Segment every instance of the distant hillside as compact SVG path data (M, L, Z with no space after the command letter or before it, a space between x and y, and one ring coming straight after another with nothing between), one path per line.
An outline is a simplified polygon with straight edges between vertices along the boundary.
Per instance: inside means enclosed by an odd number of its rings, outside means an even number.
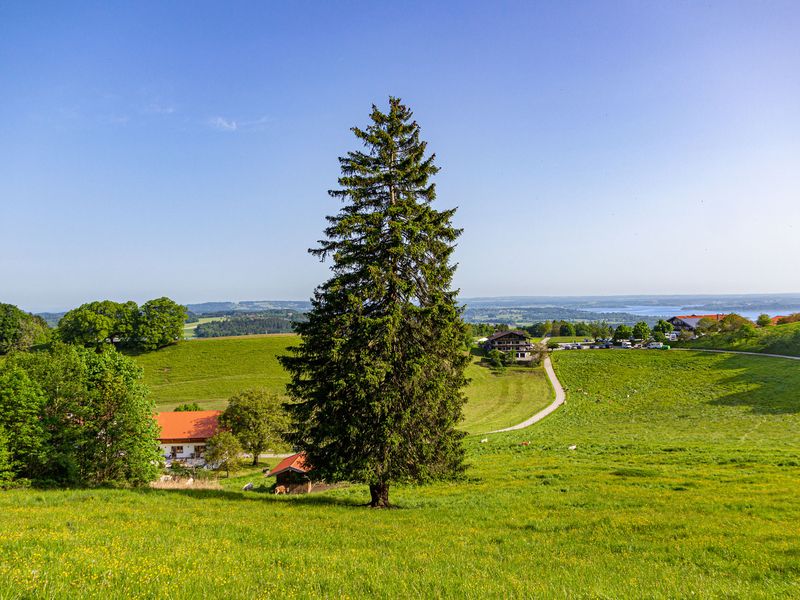
M230 301L197 303L186 305L189 311L198 315L219 314L225 314L251 312L260 312L279 309L299 311L305 311L310 310L311 306L310 302L302 301L264 300L266 301L248 301L236 302Z
M695 340L677 343L678 347L709 349L731 350L800 356L800 322L767 327L757 329L753 337L743 338L737 338L736 334L720 333L703 336Z

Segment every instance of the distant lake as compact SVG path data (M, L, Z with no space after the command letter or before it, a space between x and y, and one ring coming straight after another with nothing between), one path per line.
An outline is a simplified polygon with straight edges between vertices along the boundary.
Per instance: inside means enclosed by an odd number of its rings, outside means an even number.
M649 317L670 317L678 315L697 314L710 314L734 312L754 321L761 313L766 313L772 316L776 315L773 307L757 307L746 309L728 309L721 307L714 309L700 306L650 305L634 305L606 307L592 305L580 308L594 312L622 312ZM794 312L800 312L800 305L792 309L784 310L778 314L790 314Z

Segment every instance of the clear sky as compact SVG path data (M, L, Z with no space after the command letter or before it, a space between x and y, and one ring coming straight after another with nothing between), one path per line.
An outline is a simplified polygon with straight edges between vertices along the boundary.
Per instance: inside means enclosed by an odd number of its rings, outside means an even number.
M164 294L182 302L259 299L306 299L328 271L306 252L339 204L325 193L336 184L339 155L357 146L348 127L365 124L372 102L385 106L388 95L398 95L412 107L442 170L437 178L440 208L457 206L456 224L465 229L456 254L460 267L455 280L463 296L656 293L799 292L800 281L800 2L642 2L260 2L0 3L0 300L31 310L65 309L96 298L143 300Z

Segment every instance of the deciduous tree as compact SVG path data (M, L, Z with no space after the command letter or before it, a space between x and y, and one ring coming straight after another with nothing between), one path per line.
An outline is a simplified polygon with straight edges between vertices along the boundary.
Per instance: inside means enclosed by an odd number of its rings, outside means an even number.
M234 472L240 468L240 456L242 453L242 448L236 437L229 431L221 430L212 437L208 442L205 454L205 458L207 462L215 467L226 471L226 476L229 477L231 472Z
M227 407L220 418L220 425L227 429L235 435L244 450L253 456L252 466L257 466L259 462L259 455L270 448L274 448L282 442L282 436L286 431L288 423L287 415L280 397L263 389L253 389L240 392L229 399Z
M0 303L0 354L4 354L12 350L26 351L36 344L42 344L48 341L50 334L50 329L45 321L41 317L27 313L13 305Z
M44 459L43 452L47 446L47 436L41 420L46 399L40 388L30 378L25 370L12 361L0 371L0 427L6 432L14 432L7 441L6 449L9 454L9 467L15 475L29 478L33 477L39 472Z
M650 335L650 328L646 322L642 321L635 324L632 331L632 338L646 341Z
M623 324L619 324L615 330L613 336L613 341L617 342L630 339L633 333L631 327Z
M365 149L348 152L341 160L340 188L329 193L344 202L338 214L329 217L325 237L312 253L322 259L333 258L332 277L315 291L307 323L299 324L300 344L280 360L292 376L287 392L297 401L287 406L293 420L287 439L306 453L317 477L330 481L348 480L368 483L373 507L388 507L390 483L401 481L421 482L458 475L464 471L463 433L455 429L462 417L467 356L463 350L464 326L451 284L455 266L449 262L460 231L450 224L455 211L434 209L435 187L430 178L438 171L410 111L399 99L391 97L387 114L374 106L367 129L351 129Z
M173 343L181 338L183 326L187 313L186 308L165 297L147 301L141 308L138 319L136 333L138 343L144 350L154 350Z

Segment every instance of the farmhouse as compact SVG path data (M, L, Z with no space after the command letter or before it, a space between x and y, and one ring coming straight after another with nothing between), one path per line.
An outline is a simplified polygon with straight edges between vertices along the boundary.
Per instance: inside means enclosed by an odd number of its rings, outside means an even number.
M724 314L713 314L697 315L694 314L690 315L684 315L672 317L666 320L672 324L676 331L684 331L693 332L695 331L700 320L705 318L720 321L728 315Z
M156 415L156 420L160 428L159 441L163 455L169 465L173 460L192 466L204 465L205 461L203 457L207 442L218 430L218 421L221 411L214 410L204 411L161 412Z
M276 476L276 493L287 493L291 494L304 493L309 493L312 488L312 484L308 474L310 467L307 463L305 453L301 452L284 459L270 471L266 475L267 477Z
M520 330L513 330L511 331L497 332L488 337L483 345L484 349L488 351L497 350L504 353L509 352L515 352L517 361L531 361L533 346L528 340L528 334Z

